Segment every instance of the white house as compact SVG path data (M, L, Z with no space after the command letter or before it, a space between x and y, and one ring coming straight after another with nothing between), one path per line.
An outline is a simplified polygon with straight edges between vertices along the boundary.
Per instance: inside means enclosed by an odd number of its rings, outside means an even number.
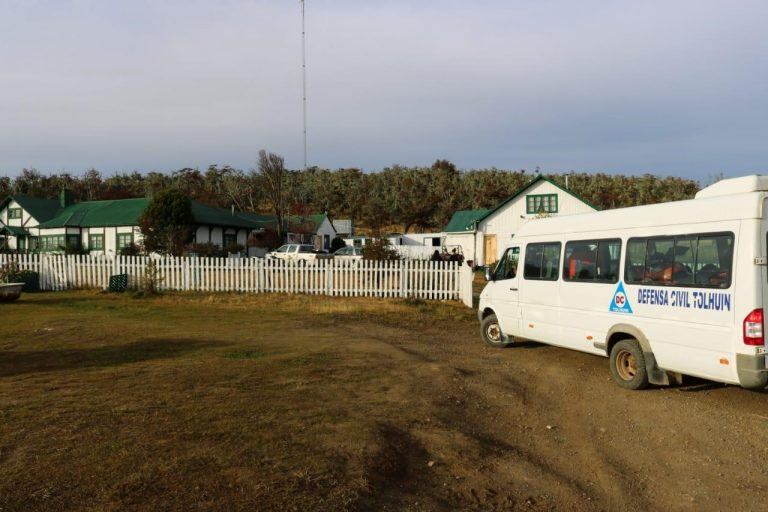
M559 186L553 181L543 176L538 176L514 194L491 210L466 210L455 212L445 230L445 246L461 246L465 260L472 261L475 266L489 265L495 263L509 244L513 236L525 222L544 216L548 217L590 212L598 209L572 192Z
M317 250L329 250L331 246L331 241L337 236L337 232L332 222L326 213L307 216L292 216L287 219L288 227L286 241L288 243L296 243L313 244Z
M66 207L72 196L64 190L59 199L46 199L23 195L17 195L9 196L0 202L0 246L13 250L25 251L31 249L31 245L38 239L40 232L39 225L53 218L62 208Z
M58 200L37 198L19 195L11 196L0 203L0 233L9 249L23 251L60 251L64 248L79 249L99 254L115 254L131 244L139 244L143 238L137 222L149 203L149 198L117 199L74 203L69 191L62 191ZM275 224L274 217L212 207L192 200L191 205L193 218L196 226L193 241L197 243L211 243L223 248L236 244L245 246L250 233Z

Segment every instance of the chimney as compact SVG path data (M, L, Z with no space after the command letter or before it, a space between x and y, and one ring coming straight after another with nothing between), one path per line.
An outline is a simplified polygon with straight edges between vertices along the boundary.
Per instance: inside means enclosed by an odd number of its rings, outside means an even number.
M231 206L231 215L234 216L235 214L235 206L233 203Z
M65 189L61 189L59 199L61 209L62 208L66 208L74 203L73 194L71 190Z

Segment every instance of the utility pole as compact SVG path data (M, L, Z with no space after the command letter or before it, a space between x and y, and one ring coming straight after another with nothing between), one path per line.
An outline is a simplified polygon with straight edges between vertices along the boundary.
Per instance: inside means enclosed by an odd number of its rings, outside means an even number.
M307 171L307 105L306 82L306 50L305 27L305 4L304 0L300 0L301 8L301 23L302 29L301 33L302 39L302 96L303 118L303 156L304 170Z

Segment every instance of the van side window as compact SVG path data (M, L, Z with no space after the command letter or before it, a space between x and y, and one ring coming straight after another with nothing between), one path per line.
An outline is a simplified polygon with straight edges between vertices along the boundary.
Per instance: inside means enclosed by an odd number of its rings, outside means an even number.
M558 242L554 243L543 243L527 244L524 265L524 278L535 280L549 280L556 281L559 273L559 263L561 244Z
M620 262L621 240L604 240L567 242L565 248L563 275L565 281L616 283L618 279Z
M730 287L734 237L732 233L723 234L703 234L683 235L672 237L635 238L628 241L625 274L625 282L635 284L708 287L713 288L725 288Z

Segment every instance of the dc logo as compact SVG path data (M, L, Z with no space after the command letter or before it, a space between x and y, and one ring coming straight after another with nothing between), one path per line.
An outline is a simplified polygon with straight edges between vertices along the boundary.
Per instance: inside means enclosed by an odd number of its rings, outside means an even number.
M609 310L613 312L632 314L633 313L629 298L627 296L622 282L619 282L614 294L610 305L609 306Z

